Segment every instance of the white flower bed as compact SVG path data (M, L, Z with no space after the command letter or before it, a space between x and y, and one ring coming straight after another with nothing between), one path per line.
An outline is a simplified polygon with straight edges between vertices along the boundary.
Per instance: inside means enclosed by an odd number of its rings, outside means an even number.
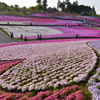
M42 27L36 26L0 26L3 30L5 30L10 36L10 32L13 32L14 33L14 37L18 37L17 38L21 36L22 33L23 35L24 36L37 36L39 34L46 35L59 34L63 32L60 31L55 29L44 27L40 26Z
M100 53L100 40L96 41L92 41L88 43L89 45L97 51L98 51L99 55Z
M5 88L9 90L20 90L23 92L29 90L27 91L38 90L43 90L47 89L51 87L55 87L53 88L59 87L59 85L63 86L65 85L69 85L72 81L78 82L86 80L86 78L91 70L95 67L96 60L97 58L95 54L92 49L87 46L86 43L88 41L75 41L71 42L66 42L48 43L32 44L28 44L13 46L6 47L0 48L0 60L6 60L21 59L25 59L23 62L18 64L7 71L1 75L0 76L0 86L1 84L2 88ZM5 78L4 79L4 75L6 75L9 77Z
M96 74L93 75L88 82L90 85L88 89L92 95L93 100L100 100L100 68L98 68ZM95 49L100 55L100 41L92 41L88 43L88 45Z
M17 24L23 25L23 22L19 21L4 21L0 21L0 24L8 24L8 23L9 22L9 24Z
M100 100L100 68L98 68L97 71L97 73L91 77L89 81L88 82L90 85L88 89L92 95L93 100Z

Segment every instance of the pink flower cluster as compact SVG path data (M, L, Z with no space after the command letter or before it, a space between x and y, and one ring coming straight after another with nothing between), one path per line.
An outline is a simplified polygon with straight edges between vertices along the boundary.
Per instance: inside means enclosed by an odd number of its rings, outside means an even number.
M48 90L46 91L38 92L37 95L30 98L27 96L33 92L21 93L12 93L1 91L0 92L0 100L84 100L82 99L87 98L82 94L82 90L77 90L79 89L77 85L73 85L75 86L70 86L57 90L52 91Z
M77 85L73 85L75 86L70 87L72 86L69 86L65 88L59 89L61 90L56 90L52 92L50 91L40 92L35 96L31 98L27 99L30 100L84 100L82 99L86 97L82 94L82 90L78 90L77 91L78 87Z
M2 74L2 73L10 68L15 65L23 61L23 59L18 60L8 61L6 61L0 62L0 74Z
M28 96L26 95L30 94L30 92L24 93L12 93L8 92L0 91L0 100L21 100L26 99L27 100L28 98Z

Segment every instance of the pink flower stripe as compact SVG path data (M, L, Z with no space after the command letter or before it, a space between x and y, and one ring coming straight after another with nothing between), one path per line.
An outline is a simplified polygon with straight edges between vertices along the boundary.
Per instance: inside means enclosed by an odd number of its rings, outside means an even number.
M0 15L0 21L29 21L31 19L27 17L22 17L12 16L4 15Z
M79 86L75 85L73 86L68 86L64 88L57 90L52 91L50 90L45 91L41 92L38 92L37 95L34 96L30 98L30 97L27 96L33 92L19 93L12 93L8 92L0 91L0 100L9 100L7 99L12 100L24 100L22 99L29 100L82 100L86 98L82 93L84 92L81 90L79 90Z
M28 21L41 22L56 22L56 20L52 19L40 18L36 18L28 17L24 17L10 16L4 15L0 15L0 21Z
M31 41L27 42L22 42L18 43L20 42L16 43L12 43L0 44L0 48L3 47L17 45L21 45L28 44L41 43L46 43L59 42L72 41L77 41L90 40L100 40L100 39L56 39L54 40L46 40L36 41L32 42L34 41L29 42Z
M43 13L41 14L34 14L28 16L40 17L51 17L47 14Z
M65 88L59 89L61 90L56 90L52 92L50 91L40 92L35 96L31 98L27 99L30 100L83 100L83 98L87 98L82 94L82 90L77 90L78 88L78 86L76 85L72 86L73 87L69 86Z
M28 98L28 96L26 96L32 92L20 93L13 93L2 91L0 91L0 100L21 100L26 99L27 100Z
M2 74L2 73L10 68L15 65L23 61L23 59L18 60L8 61L6 61L0 62L0 74Z
M29 20L33 22L31 22L33 26L34 25L66 25L64 24L69 25L78 25L83 23L80 21L75 21L71 20L73 21L69 20L62 20L52 19L38 18L31 18L31 20ZM30 24L30 22L26 22L23 23L26 24Z

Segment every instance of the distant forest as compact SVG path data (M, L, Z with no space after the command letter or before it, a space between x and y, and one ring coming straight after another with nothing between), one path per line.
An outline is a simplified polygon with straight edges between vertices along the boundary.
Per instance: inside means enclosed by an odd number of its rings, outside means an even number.
M50 13L59 12L63 12L73 14L88 15L96 15L95 7L93 5L92 9L90 6L83 5L79 5L78 1L76 0L75 2L71 3L70 0L66 0L62 2L59 0L58 0L57 4L57 8L55 7L51 8L53 7L48 7L48 1L46 0L38 0L36 1L37 5L36 6L32 6L28 8L24 6L25 7L20 8L19 5L15 4L17 5L10 5L10 6L3 2L0 2L0 11L1 13L6 11L7 12L11 12L15 13L16 12L23 15L27 15L33 13L39 13L46 12Z

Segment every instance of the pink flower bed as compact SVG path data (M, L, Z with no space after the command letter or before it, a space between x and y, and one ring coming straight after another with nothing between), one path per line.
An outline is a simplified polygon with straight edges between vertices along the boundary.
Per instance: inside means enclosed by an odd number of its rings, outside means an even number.
M100 17L90 16L77 16L82 19L90 20L90 22L93 22L100 23Z
M38 18L31 18L31 20L29 20L33 22L31 22L33 26L34 25L66 25L64 24L69 25L74 25L78 26L80 23L82 26L82 22L80 21L75 21L71 20L73 21L69 20L62 20L52 19ZM23 23L26 24L30 24L30 22L26 22Z
M64 24L72 25L76 25L81 24L83 23L79 21L75 21L71 20L73 21L69 20L63 20L51 19L41 18L27 17L11 16L5 15L0 15L0 21L23 21L23 24L29 24L29 26L31 22L33 26L34 25L66 25ZM38 14L36 15L42 16L43 15L47 15L45 14ZM71 19L70 16L69 19ZM26 21L27 21L27 22L26 23Z
M64 15L66 16L53 16L54 18L58 18L70 20L78 20L78 18L68 16Z
M39 14L34 14L28 16L39 17L51 17L47 14L43 13Z
M28 99L28 96L26 95L30 94L30 92L24 93L13 93L2 91L0 91L0 100L19 100Z
M77 35L78 33L79 37L100 37L100 30L90 28L86 27L49 27L60 31L63 33L59 34L47 35L43 35L42 38L56 38L59 37L57 38L64 37L76 37L76 33ZM37 39L37 36L27 36L28 39Z
M0 48L3 47L17 45L22 45L27 44L40 43L46 43L59 42L72 41L77 41L90 40L100 40L100 39L56 39L54 40L46 40L36 41L32 42L34 41L29 42L31 41L27 42L23 42L17 43L12 43L0 44Z
M35 96L31 98L27 99L30 100L82 100L86 97L82 94L82 90L77 90L78 87L79 86L75 85L71 87L70 86L65 88L59 89L61 90L56 90L52 92L50 91L40 92Z
M74 86L70 86L57 90L52 91L50 90L38 92L37 95L33 96L31 95L31 99L29 96L28 98L28 95L32 94L32 92L22 93L12 93L1 91L0 92L0 100L82 100L86 98L83 94L83 91L79 89L79 86L75 85Z
M39 22L58 22L54 19L50 19L42 18L34 18L30 17L30 21Z
M10 68L15 65L23 61L23 59L19 60L7 61L0 62L0 74L2 74L2 73Z
M0 15L0 21L29 21L31 19L27 17L22 17L12 16L4 15Z

